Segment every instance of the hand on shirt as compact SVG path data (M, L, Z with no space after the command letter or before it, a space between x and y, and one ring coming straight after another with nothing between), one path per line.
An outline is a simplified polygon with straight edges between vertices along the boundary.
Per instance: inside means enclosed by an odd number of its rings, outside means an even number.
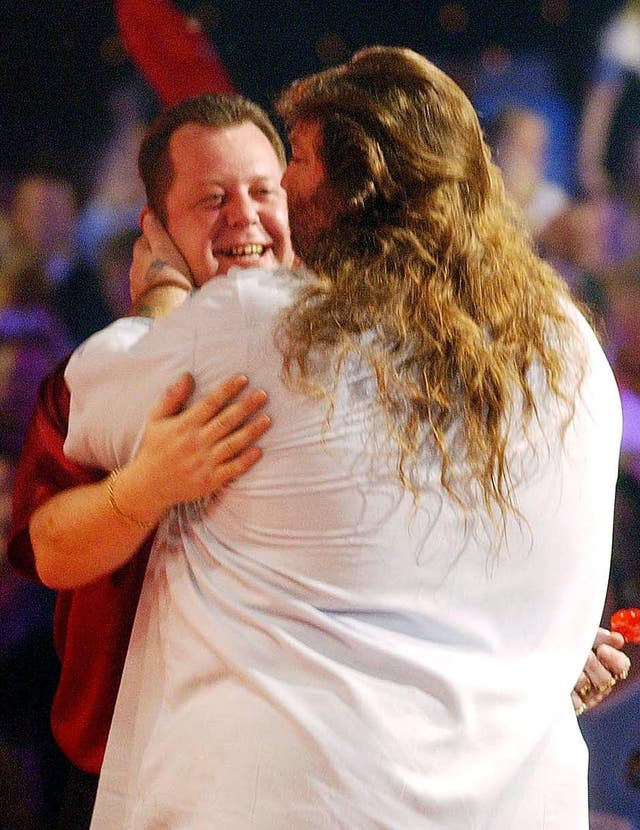
M226 485L247 471L262 455L255 443L270 426L270 419L261 410L268 398L262 390L244 391L249 381L243 375L236 375L216 387L199 401L185 409L183 407L193 389L193 378L185 373L168 391L151 412L140 449L136 457L126 469L137 482L136 489L145 494L145 503L154 505L161 511L179 503L193 501L215 495Z

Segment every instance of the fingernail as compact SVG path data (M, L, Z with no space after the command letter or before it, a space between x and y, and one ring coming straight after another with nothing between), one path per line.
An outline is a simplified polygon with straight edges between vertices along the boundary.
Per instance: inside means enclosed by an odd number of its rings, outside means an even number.
M263 390L259 389L253 391L250 396L250 401L257 403L263 403L267 401L267 393Z

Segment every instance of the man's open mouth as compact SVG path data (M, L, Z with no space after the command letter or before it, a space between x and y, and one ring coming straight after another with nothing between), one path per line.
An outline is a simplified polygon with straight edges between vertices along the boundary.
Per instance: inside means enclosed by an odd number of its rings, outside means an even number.
M251 244L239 245L231 248L218 251L217 254L229 257L238 257L261 256L266 251L266 246L262 244L252 243Z

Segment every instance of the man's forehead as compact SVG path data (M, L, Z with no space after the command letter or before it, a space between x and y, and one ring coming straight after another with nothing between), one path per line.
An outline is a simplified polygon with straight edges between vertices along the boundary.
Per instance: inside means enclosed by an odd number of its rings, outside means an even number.
M260 128L251 121L222 127L213 127L190 122L177 129L172 136L169 145L169 152L174 170L185 169L191 165L190 156L200 157L199 177L229 174L233 169L242 171L252 176L265 178L275 175L280 176L282 172L280 161L270 140ZM188 170L190 174L196 171Z
M195 122L187 122L176 129L170 138L170 146L183 145L187 143L197 147L207 148L213 145L234 145L240 143L244 148L249 148L253 145L270 150L275 157L275 151L268 137L257 125L250 121L245 121L220 127L206 125Z

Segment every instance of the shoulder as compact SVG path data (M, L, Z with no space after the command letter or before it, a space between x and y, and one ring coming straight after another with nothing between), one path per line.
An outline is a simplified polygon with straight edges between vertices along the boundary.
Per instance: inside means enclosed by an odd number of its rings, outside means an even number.
M72 395L77 395L81 386L86 386L88 390L96 382L102 385L111 377L114 361L124 359L133 352L151 328L153 321L149 319L133 317L119 319L90 337L75 349L68 362L64 374L64 379Z
M193 308L212 307L224 307L226 316L235 305L241 314L251 321L256 321L261 318L267 318L291 302L295 294L295 290L300 281L300 276L286 269L267 270L256 268L244 269L232 267L226 276L214 278L191 296L189 302Z
M152 329L155 320L139 317L128 317L119 319L92 335L74 350L68 363L66 376L68 377L69 371L78 360L96 354L123 351L133 346Z

